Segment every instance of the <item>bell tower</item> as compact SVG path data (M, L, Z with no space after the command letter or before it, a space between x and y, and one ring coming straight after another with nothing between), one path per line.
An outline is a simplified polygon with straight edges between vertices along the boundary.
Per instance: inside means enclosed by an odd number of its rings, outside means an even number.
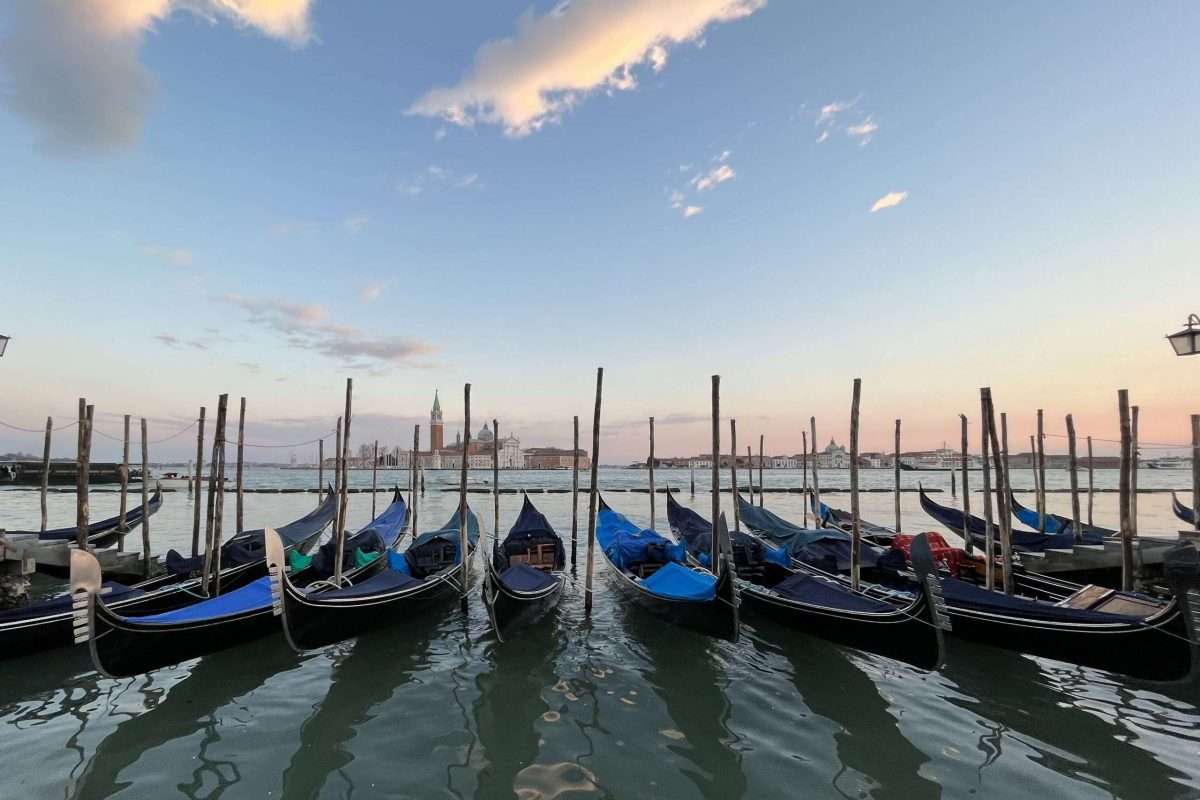
M435 398L431 412L430 423L431 451L438 451L444 448L443 437L443 422L442 411L437 391L435 389Z

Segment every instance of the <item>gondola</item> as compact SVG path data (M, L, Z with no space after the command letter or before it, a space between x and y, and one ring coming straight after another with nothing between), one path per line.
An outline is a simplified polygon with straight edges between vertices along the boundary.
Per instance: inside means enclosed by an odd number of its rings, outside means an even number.
M87 542L89 547L96 548L108 547L115 543L119 536L120 516L114 517L89 524L87 530ZM31 531L9 530L7 535L36 535L41 543L58 541L75 542L78 537L78 527L65 527L43 531ZM142 524L143 510L140 503L126 511L126 531L132 531ZM163 501L161 487L157 487L147 503L148 514L152 516L160 509Z
M852 528L852 518L850 513L840 509L833 508L818 500L816 495L810 495L810 506L814 515L819 524L818 527L834 528L849 533ZM896 535L896 531L888 527L865 521L860 519L860 532L864 540L879 544L888 544ZM745 506L741 505L741 514L745 516ZM739 496L739 504L745 504L745 500Z
M666 621L715 637L736 640L739 632L739 622L737 593L729 559L719 559L718 573L714 574L706 566L688 563L686 544L674 541L653 530L639 528L625 517L612 509L600 498L596 524L596 538L608 567L607 574L620 593L634 605Z
M370 577L353 585L337 588L321 586L318 591L303 588L303 583L283 569L282 544L268 533L268 556L270 588L275 614L281 618L287 641L297 651L319 648L354 636L369 629L410 618L419 607L462 594L460 550L460 506L442 528L419 535L404 552L389 551L382 568ZM481 524L476 514L467 507L468 559L474 554L480 533Z
M1071 532L1042 534L1036 531L1014 530L1010 533L1014 551L1039 554L1049 550L1054 551L1073 552L1074 536ZM931 499L919 487L920 505L935 520L961 536L964 529L964 515L962 511L938 504ZM967 515L966 519L974 546L985 548L988 528L986 521L973 515ZM999 526L994 522L991 527L994 548L997 553L1000 549ZM1103 534L1084 535L1085 544L1103 544Z
M126 615L109 608L99 589L100 569L93 555L79 551L72 554L72 589L75 599L76 629L85 631L95 667L103 674L114 677L132 676L237 645L275 631L270 577L261 577L229 592L165 612L135 616ZM397 489L392 503L367 526L344 541L343 564L347 565L343 577L350 585L364 580L386 563L384 556L399 540L407 522L409 508ZM326 584L334 571L337 543L333 539L310 557L287 549L276 531L266 531L268 573L289 559L297 571L296 580L305 584Z
M17 657L75 644L72 617L72 601L70 592L18 608L0 611L0 658ZM168 571L164 573L132 585L106 580L102 588L106 605L111 612L132 615L159 613L182 607L203 598L200 582L190 570ZM221 591L232 591L265 574L263 530L249 531L222 546ZM336 500L331 490L324 501L312 512L280 529L289 548L302 549L319 536L333 518Z
M934 563L923 536L913 545L913 557L920 588L899 605L854 591L835 578L808 571L789 558L787 551L745 531L735 531L731 537L739 595L752 612L815 636L901 661L925 670L937 670L944 661L943 629L949 626ZM668 494L668 518L671 525L687 542L689 549L703 551L703 540L694 535L712 527L697 513L678 504Z
M1080 528L1084 544L1092 546L1097 545L1103 545L1105 538L1114 538L1119 535L1117 531L1092 525L1080 524ZM1048 534L1073 534L1075 527L1075 521L1068 517L1056 514L1046 513L1045 518L1045 528ZM1013 515L1020 521L1031 528L1035 529L1039 528L1039 516L1036 510L1027 508L1018 502L1010 491L1010 501Z
M1177 599L1200 585L1186 577L1190 545L1185 545L1183 550L1165 555L1165 572L1176 596L1164 602L1142 594L1071 582L1018 569L1013 573L1014 595L988 590L977 583L982 573L974 569L955 575L942 573L942 589L951 623L952 635L1001 648L1090 667L1148 681L1165 682L1185 680L1193 673L1197 633L1191 622L1189 602ZM883 567L869 576L879 583L866 589L868 594L896 602L897 591L912 595L919 583L898 571ZM811 565L794 563L797 568L812 570ZM844 573L827 575L845 581ZM1200 609L1200 597L1193 592L1196 602ZM898 537L898 545L909 537Z
M533 621L557 604L566 580L565 569L565 549L561 539L544 515L533 504L525 494L522 508L517 520L504 540L494 542L492 557L486 560L483 588L483 599L494 631L498 639L503 640L505 633L520 623Z
M1178 499L1174 492L1172 492L1173 510L1176 516L1182 521L1191 526L1195 526L1195 519L1194 510L1183 505Z

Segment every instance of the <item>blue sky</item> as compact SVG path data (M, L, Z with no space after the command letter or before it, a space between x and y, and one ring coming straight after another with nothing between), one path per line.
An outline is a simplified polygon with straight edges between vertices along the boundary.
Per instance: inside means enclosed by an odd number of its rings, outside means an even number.
M457 418L462 382L472 381L475 419L498 417L530 444L567 443L572 413L589 420L595 366L606 366L604 461L644 456L644 417L660 418L659 451L683 453L705 448L709 374L724 375L723 409L775 450L797 451L802 419L844 439L852 377L864 378L864 447L886 447L897 415L913 448L956 438L958 412L978 413L978 386L991 385L1021 434L1042 406L1056 430L1069 410L1097 437L1116 432L1115 389L1128 386L1143 409L1143 438L1181 442L1200 384L1197 364L1174 358L1160 336L1178 326L1200 296L1197 133L1200 128L1200 12L1193 3L872 4L857 6L727 0L401 4L250 0L246 3L92 0L7 4L0 9L0 139L5 154L0 209L0 332L15 337L3 362L3 421L38 428L47 413L66 419L84 394L105 414L147 415L157 436L177 429L221 391L247 396L259 440L297 441L332 426L346 375L354 375L363 435L404 442L440 387L448 419ZM0 449L36 449L38 438L0 428Z

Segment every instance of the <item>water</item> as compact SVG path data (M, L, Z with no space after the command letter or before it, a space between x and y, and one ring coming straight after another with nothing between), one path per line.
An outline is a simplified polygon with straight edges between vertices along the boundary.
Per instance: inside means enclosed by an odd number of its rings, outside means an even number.
M100 679L81 649L0 662L0 798L223 797L693 798L776 797L1200 797L1200 690L1194 687L1158 688L1063 664L952 640L944 671L929 675L746 616L742 639L732 645L666 626L624 606L607 587L601 565L592 615L584 616L581 586L571 584L554 616L498 645L476 594L464 614L454 602L425 618L406 620L345 643L298 657L276 636L134 679ZM246 499L247 526L284 523L315 505L315 494L249 494ZM190 542L191 503L181 491L170 495L151 525L158 550ZM456 476L430 472L420 514L425 523L439 524L452 514L457 495L436 491ZM37 492L0 491L0 527L37 520ZM1175 531L1166 494L1139 498L1142 533ZM570 532L570 494L534 494L533 499L565 536ZM248 485L309 484L315 473L251 469ZM570 473L501 473L508 485L569 487ZM648 496L614 491L605 497L616 509L648 523ZM645 473L604 469L601 486L645 486ZM891 495L866 494L864 517L890 521ZM799 495L768 494L768 507L799 520ZM51 495L51 524L73 520L73 496ZM930 528L911 495L904 495L904 524L913 530ZM1187 486L1187 473L1146 473L1141 485ZM351 525L362 524L370 514L370 495L351 496ZM1096 522L1115 522L1116 495L1097 496ZM116 495L96 492L91 501L95 517L116 513ZM515 520L520 495L501 495L502 524ZM471 500L491 530L491 496L475 494ZM943 488L949 476L907 473L904 478ZM865 485L890 486L890 474L866 472ZM710 496L680 497L707 515ZM659 478L686 489L687 472L677 471ZM1051 510L1069 510L1067 495L1050 495ZM767 479L798 486L800 476L778 472ZM821 483L843 486L845 473L831 473ZM1097 472L1098 485L1115 484L1115 473ZM370 474L355 473L353 482L369 486Z

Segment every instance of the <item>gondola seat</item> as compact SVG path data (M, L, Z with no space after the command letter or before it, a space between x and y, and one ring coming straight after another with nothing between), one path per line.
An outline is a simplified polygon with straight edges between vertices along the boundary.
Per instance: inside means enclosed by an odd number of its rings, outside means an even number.
M896 611L894 607L885 602L847 591L839 585L830 583L829 581L802 573L796 573L772 587L773 591L786 598L804 603L849 611L890 614Z
M321 600L330 600L360 597L400 590L410 585L421 582L411 576L395 570L383 570L370 578L355 585L320 593Z
M533 545L524 552L510 553L508 559L510 564L524 564L537 569L549 572L556 568L556 557L557 545L550 543Z
M556 579L545 571L529 564L516 563L502 571L498 577L504 586L515 591L532 593L540 591L557 583Z

